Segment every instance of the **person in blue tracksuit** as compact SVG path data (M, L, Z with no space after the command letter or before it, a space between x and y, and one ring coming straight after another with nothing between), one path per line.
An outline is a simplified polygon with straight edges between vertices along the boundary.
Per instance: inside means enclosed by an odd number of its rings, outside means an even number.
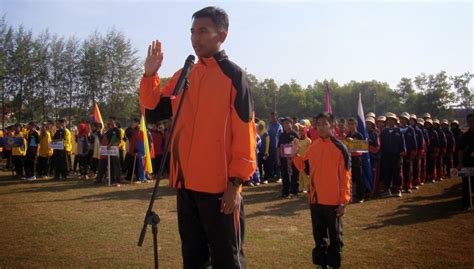
M380 139L381 147L381 178L383 179L386 190L380 194L384 197L394 195L400 197L402 196L401 191L402 183L401 174L402 156L406 154L406 150L404 138L400 128L396 127L397 116L393 113L389 112L385 115L387 123L387 127L381 131Z
M282 125L278 121L278 116L276 112L271 112L271 121L268 126L267 130L270 138L270 142L268 162L268 172L265 176L265 180L269 181L273 181L275 180L280 181L281 174L279 168L277 164L277 157L279 140L279 136L283 133L283 129Z
M400 122L400 127L399 127L402 132L405 142L406 149L406 153L403 157L403 188L406 193L411 193L413 185L413 168L412 163L416 156L418 149L415 130L412 126L409 125L410 113L404 112L399 116Z

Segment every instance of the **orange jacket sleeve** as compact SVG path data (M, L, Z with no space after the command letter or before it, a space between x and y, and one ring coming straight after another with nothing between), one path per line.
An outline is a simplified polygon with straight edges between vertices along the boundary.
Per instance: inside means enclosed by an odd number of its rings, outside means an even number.
M162 89L160 89L161 83L158 74L152 77L148 77L142 76L140 83L140 109L143 115L145 109L154 109L159 103L161 96L170 96L177 82L177 80L182 70L178 70L173 76L173 77L166 82Z
M254 115L253 98L251 94L249 82L246 74L242 72L239 74L234 74L233 81L233 88L231 97L230 124L232 134L231 157L230 163L228 169L228 177L238 177L244 180L249 180L250 178L256 170L256 131Z
M349 170L344 160L344 157L341 153L340 160L338 166L339 188L339 192L340 198L339 196L340 203L347 204L350 202L351 195L350 192L351 186L350 188L350 184L351 172L349 167Z

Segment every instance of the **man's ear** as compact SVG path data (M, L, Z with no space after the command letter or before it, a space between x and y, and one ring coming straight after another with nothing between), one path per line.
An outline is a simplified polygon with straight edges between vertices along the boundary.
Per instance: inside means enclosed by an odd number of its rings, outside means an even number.
M224 31L220 31L222 32L219 32L219 40L221 43L225 43L224 42L226 38L228 33Z

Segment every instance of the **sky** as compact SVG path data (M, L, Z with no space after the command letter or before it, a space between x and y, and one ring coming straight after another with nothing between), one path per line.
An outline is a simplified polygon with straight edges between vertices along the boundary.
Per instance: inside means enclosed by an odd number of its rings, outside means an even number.
M474 57L473 52L474 36L473 19L474 7L472 1L266 1L148 1L127 0L115 1L83 0L43 1L0 0L0 14L5 14L7 23L16 27L22 25L37 34L46 29L60 36L69 37L73 35L83 40L96 30L103 33L110 29L122 31L131 41L141 58L145 58L148 45L154 39L162 40L165 57L160 72L161 76L170 76L178 69L182 67L187 56L194 53L190 41L191 16L195 11L210 5L218 6L226 10L230 19L229 35L223 46L230 59L260 79L273 78L279 85L294 79L305 87L317 80L333 79L342 84L353 80L360 81L377 80L387 82L394 88L402 77L412 78L421 73L434 74L444 69L449 75L458 75L468 71L473 72Z

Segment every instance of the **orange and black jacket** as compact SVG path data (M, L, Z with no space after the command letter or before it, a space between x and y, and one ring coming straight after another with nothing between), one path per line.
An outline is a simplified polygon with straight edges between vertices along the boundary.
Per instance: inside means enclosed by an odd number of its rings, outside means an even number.
M170 186L208 193L224 193L230 177L238 177L244 180L248 180L256 169L256 132L254 116L253 100L247 75L239 66L229 60L225 52L221 51L211 58L201 58L192 68L188 77L189 85L172 139L170 167ZM180 70L161 88L159 75L152 77L142 77L140 85L140 102L142 111L147 110L156 110L170 102L167 98L171 95L182 70ZM182 91L171 103L172 114L175 115L178 104L182 96Z
M315 140L309 147L303 156L296 155L292 160L299 171L309 174L309 192L308 196L310 204L335 205L348 204L350 200L351 155L345 145L339 140L334 137Z

